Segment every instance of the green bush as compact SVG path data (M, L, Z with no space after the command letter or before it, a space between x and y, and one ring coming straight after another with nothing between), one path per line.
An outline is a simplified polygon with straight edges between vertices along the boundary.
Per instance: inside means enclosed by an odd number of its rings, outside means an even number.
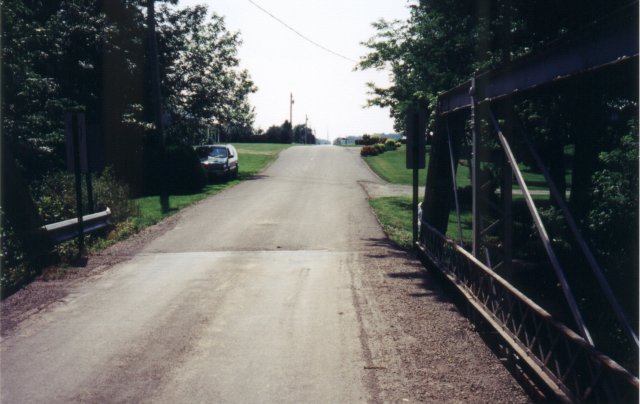
M75 183L73 175L63 172L47 173L42 179L31 186L31 192L43 222L47 224L69 219L77 216ZM85 188L85 184L83 180L83 188ZM86 196L82 199L86 202Z
M39 212L45 224L66 220L77 216L75 181L74 175L62 172L46 174L41 180L31 187L31 191ZM130 199L129 188L116 180L111 169L107 168L100 174L92 174L94 211L101 211L109 207L112 212L112 218L114 222L121 222L137 214L137 207ZM87 203L88 197L85 179L83 175L82 185L84 214L89 214Z
M386 150L386 149L385 145L380 143L376 143L373 147L378 151L378 154L381 154L385 152Z
M62 172L48 173L38 182L31 187L32 196L44 223L49 224L77 217L75 182L74 175ZM122 225L138 214L137 205L131 201L128 187L116 180L111 169L107 168L100 174L92 174L94 205L94 211L102 211L109 207L112 213L112 222L115 227L114 232L119 232ZM75 241L71 240L55 246L55 250L63 260L69 259L77 253ZM87 204L87 191L84 177L82 182L83 194L83 202L84 214L90 213ZM100 240L99 235L88 235L86 245L90 247Z
M398 146L396 145L396 141L392 139L387 139L385 143L385 146L386 150L391 151L396 150Z
M109 207L112 213L112 220L116 223L124 222L139 214L137 205L130 199L131 195L127 185L117 181L111 168L107 168L99 175L94 179L94 189L95 211L102 211Z
M25 259L26 255L24 247L16 235L13 226L0 207L1 224L0 233L0 267L2 270L0 273L0 285L3 297L6 291L14 288L25 280L33 276L34 272L29 267Z

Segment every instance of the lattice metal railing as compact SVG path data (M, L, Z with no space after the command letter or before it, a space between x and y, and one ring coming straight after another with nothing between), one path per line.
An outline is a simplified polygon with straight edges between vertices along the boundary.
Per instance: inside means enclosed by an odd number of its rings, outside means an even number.
M418 244L420 252L458 288L476 310L495 330L532 372L561 400L575 402L638 402L639 380L614 361L597 351L581 337L563 324L553 319L551 315L528 298L461 247L445 237L423 220L421 224L421 236Z

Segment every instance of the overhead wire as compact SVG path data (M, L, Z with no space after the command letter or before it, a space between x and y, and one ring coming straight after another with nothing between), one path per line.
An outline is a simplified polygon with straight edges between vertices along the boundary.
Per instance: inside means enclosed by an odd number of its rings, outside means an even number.
M273 14L256 3L252 0L248 0L249 4L250 3L260 10L297 35L308 42L325 51L345 60L355 63L358 63L358 61L343 55L328 48L311 39L298 31L282 20Z

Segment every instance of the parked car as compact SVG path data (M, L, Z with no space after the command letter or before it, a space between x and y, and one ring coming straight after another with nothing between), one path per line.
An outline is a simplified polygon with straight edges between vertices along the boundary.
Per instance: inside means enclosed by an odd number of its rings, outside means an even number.
M224 145L204 145L195 147L195 150L199 157L202 167L210 180L217 178L237 178L238 174L238 155L234 146L230 144Z

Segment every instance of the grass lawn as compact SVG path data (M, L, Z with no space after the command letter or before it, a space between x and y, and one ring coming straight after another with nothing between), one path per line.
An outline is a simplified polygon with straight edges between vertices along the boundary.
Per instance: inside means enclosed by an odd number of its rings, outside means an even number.
M380 155L374 156L363 157L364 160L376 174L386 181L391 183L411 185L413 180L412 174L412 170L406 168L406 146L403 146L394 151L388 151ZM419 172L419 184L423 185L426 180L425 174L426 170L422 168Z
M150 196L133 199L138 206L140 214L132 220L136 228L140 229L153 224L200 200L236 185L244 179L248 178L260 172L276 159L279 152L291 146L287 144L234 144L238 152L239 160L239 179L219 183L207 184L203 190L199 193L187 195L169 195L170 208L169 212L162 213L158 196Z
M388 151L382 154L375 156L363 157L364 160L376 174L386 181L391 183L398 184L412 185L413 178L412 170L406 168L406 146L404 146L394 151ZM469 185L468 169L460 166L457 173L457 180L459 188ZM419 172L419 183L422 187L426 182L426 170L422 168ZM428 167L430 150L427 146L426 166Z
M369 202L382 226L385 231L391 240L404 249L410 249L412 240L412 212L411 207L412 201L412 197L408 196L401 196L399 197L384 197L372 199ZM461 220L463 236L463 240L471 240L471 211L463 211L461 214ZM449 217L449 222L447 232L447 237L454 239L458 238L457 218L453 211Z
M383 228L391 240L404 249L410 249L412 240L412 213L411 209L412 197L408 196L400 196L398 197L385 197L370 199L369 202ZM470 208L464 208L461 212L461 218L462 238L465 243L470 243L472 236L472 216ZM456 217L455 209L450 212L446 236L454 241L459 239L457 216ZM534 195L533 200L541 203L549 197L542 195ZM514 195L514 199L522 199L522 196L518 197Z
M412 185L412 170L406 169L406 145L394 151L388 151L382 154L375 156L363 157L364 160L378 176L390 183ZM525 181L530 189L535 190L548 190L544 177L541 173L535 172L521 164L519 166ZM470 175L467 161L461 161L458 166L456 178L458 187L462 188L470 185ZM419 185L424 186L426 182L426 170L419 170ZM571 173L568 172L566 178L567 184L571 184ZM428 168L430 150L427 148L426 164ZM519 188L514 178L514 189Z

